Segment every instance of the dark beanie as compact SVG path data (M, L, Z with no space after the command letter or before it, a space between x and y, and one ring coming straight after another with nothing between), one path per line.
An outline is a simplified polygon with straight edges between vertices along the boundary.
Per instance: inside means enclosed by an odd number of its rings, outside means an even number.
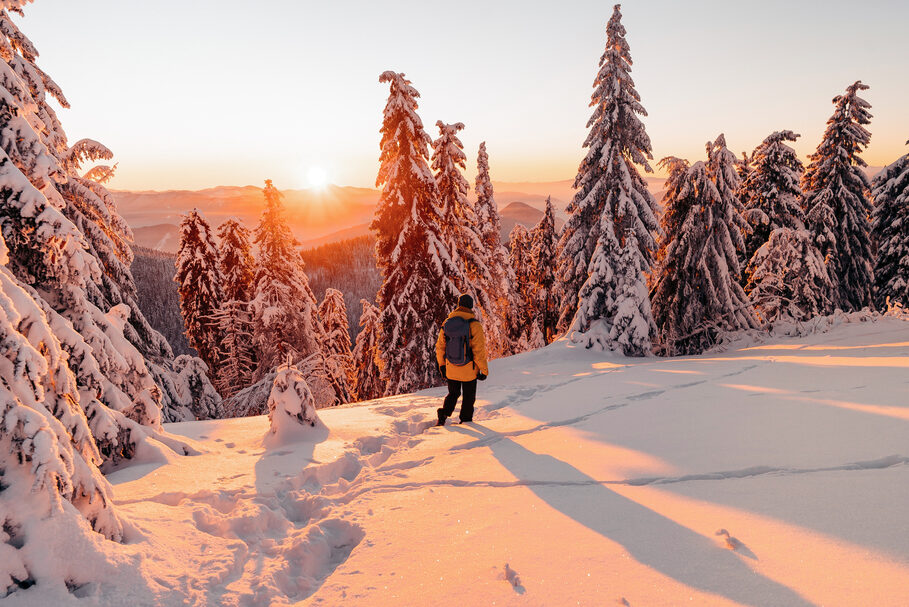
M474 302L472 297L468 294L461 294L458 300L458 306L468 308L473 308Z

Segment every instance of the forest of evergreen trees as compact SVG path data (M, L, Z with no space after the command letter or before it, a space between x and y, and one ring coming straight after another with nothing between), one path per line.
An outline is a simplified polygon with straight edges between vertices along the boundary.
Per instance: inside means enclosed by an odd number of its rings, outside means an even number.
M558 232L550 202L537 227L515 226L503 247L485 143L478 149L474 202L470 201L460 123L436 122L437 138L428 135L417 112L419 93L403 74L387 71L379 79L390 87L381 127L380 166L376 184L382 191L369 236L303 253L305 264L281 216L279 195L270 185L264 190L268 205L255 237L258 253L252 256L248 233L218 248L205 220L192 212L185 220L177 274L189 340L213 370L222 395L229 396L261 379L266 382L244 393L260 405L231 401L229 409L261 414L265 390L275 367L289 357L309 370L318 406L408 392L440 383L431 347L439 328L460 293L471 294L493 356L504 356L545 346L561 335L586 347L620 351L629 356L698 354L732 331L770 329L777 323L907 301L907 161L905 155L870 183L860 154L869 143L870 106L859 94L868 87L857 81L836 97L824 137L805 168L790 145L800 136L788 130L771 133L753 152L736 157L722 134L706 144L706 159L693 162L672 156L659 161L669 178L659 204L647 188L642 172L652 172L652 146L641 119L647 115L630 74L632 62L618 5L607 25L607 43L594 84L585 157L578 170L565 226ZM310 286L314 283L326 297L319 305ZM220 293L234 287L237 296Z
M347 318L350 325L350 338L354 340L359 332L358 320L363 314L362 300L374 301L381 282L375 259L375 240L371 235L367 235L336 242L325 244L315 248L304 250L302 254L311 285L315 293L325 293L327 289L334 288L342 293L347 311Z
M323 245L301 252L314 293L324 293L329 287L342 291L348 312L351 339L355 339L359 329L355 321L361 317L363 299L373 301L380 285L380 278L375 262L373 237L363 236ZM184 324L180 311L178 288L174 281L176 254L132 244L133 256L131 271L136 283L138 304L150 325L165 337L175 354L197 354L187 343Z
M133 245L133 260L130 268L136 284L137 294L137 303L150 324L166 338L175 354L197 354L190 348L186 339L184 323L180 314L178 290L173 278L175 274L175 255L154 249Z

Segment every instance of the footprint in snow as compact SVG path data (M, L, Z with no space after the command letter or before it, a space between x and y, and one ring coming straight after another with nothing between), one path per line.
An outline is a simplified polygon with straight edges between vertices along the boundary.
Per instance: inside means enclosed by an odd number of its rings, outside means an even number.
M755 560L758 560L755 554L742 542L737 538L733 536L725 529L721 529L715 532L715 535L725 537L725 543L726 547L742 555Z
M505 563L504 570L502 573L498 574L498 579L507 581L512 587L517 594L524 594L526 590L523 586L519 577L516 571L512 569L508 563Z

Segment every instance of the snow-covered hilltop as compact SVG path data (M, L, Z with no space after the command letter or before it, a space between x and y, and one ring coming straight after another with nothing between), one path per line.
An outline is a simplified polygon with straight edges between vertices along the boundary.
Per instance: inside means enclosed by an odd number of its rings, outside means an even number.
M465 605L905 605L909 598L909 381L909 321L891 316L862 322L856 315L835 317L804 337L777 337L730 346L728 351L674 359L634 358L591 352L560 341L544 349L492 362L491 379L482 386L474 424L433 428L439 389L318 411L322 422L306 429L302 441L266 449L267 416L165 424L203 454L133 467L110 475L117 509L125 521L126 544L83 540L78 567L69 572L75 592L44 580L3 600L5 605L76 605L80 596L98 605ZM49 552L73 546L71 535L46 544Z

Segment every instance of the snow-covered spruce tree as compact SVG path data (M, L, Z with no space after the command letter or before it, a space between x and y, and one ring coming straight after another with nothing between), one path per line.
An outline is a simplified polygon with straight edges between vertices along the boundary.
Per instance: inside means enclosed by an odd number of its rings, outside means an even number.
M384 384L382 380L377 362L378 358L377 342L378 338L380 310L368 300L362 299L361 304L362 312L359 322L360 330L357 336L352 356L354 362L355 376L354 387L355 397L357 401L369 400L381 397L385 392Z
M336 289L330 288L325 291L325 296L319 308L319 316L322 322L326 336L322 344L323 355L327 366L331 371L332 376L338 378L338 382L343 391L341 395L342 402L351 402L353 391L352 387L355 380L347 311L343 293Z
M221 293L224 301L237 301L246 302L250 300L253 292L253 284L255 276L255 263L252 253L250 239L250 231L237 218L229 218L219 226L217 232L219 240L218 247L218 267L221 278Z
M439 210L442 218L442 233L454 261L461 269L460 275L454 278L459 291L473 295L477 317L483 323L486 337L493 351L500 351L500 320L495 315L496 307L495 294L497 285L487 265L488 255L480 234L478 219L474 208L467 199L469 185L462 172L466 167L466 156L457 133L464 128L463 123L446 124L437 120L440 136L432 142L431 166L435 173L438 195Z
M210 225L198 209L194 209L183 216L180 226L180 244L175 264L175 281L179 286L180 308L189 345L196 350L215 377L220 363L220 332L215 315L222 301L219 257Z
M724 134L720 134L715 141L706 143L707 163L707 171L716 188L721 204L718 208L718 217L727 226L730 242L725 244L727 248L732 247L739 255L745 250L744 236L750 232L750 227L744 215L745 210L739 195L742 185L737 171L738 161L734 154L727 147ZM740 279L742 272L741 264L736 263L729 268Z
M751 157L752 168L741 182L739 193L751 231L745 238L745 253L743 258L747 264L758 249L770 239L770 233L779 228L798 230L804 229L804 214L800 204L802 195L800 184L803 166L794 149L785 143L795 141L800 136L790 130L773 132L755 149Z
M739 226L745 223L738 209L723 197L712 179L713 175L722 174L725 189L731 185L727 171L735 172L715 150L711 153L713 170L700 161L690 166L687 161L671 157L663 159L660 164L669 172L663 203L665 211L662 219L663 237L658 255L658 273L651 295L653 317L657 328L662 351L668 355L699 353L714 344L719 332L758 327L758 322L738 281L738 264L736 247L743 244Z
M652 340L656 333L656 326L653 319L650 299L644 272L645 262L642 257L633 231L629 230L627 234L616 271L618 285L616 303L616 316L609 336L609 340L620 345L625 355L637 357L651 355Z
M530 278L535 286L535 322L544 338L545 344L552 343L556 334L556 323L558 319L558 306L555 294L555 266L557 258L558 234L556 230L554 213L550 197L547 197L544 215L530 233Z
M226 398L252 383L253 375L257 369L253 337L254 332L251 314L248 301L230 300L221 303L213 317L219 337L219 362L216 371L215 384L219 393Z
M485 249L486 265L492 277L492 287L488 293L494 300L494 312L500 326L500 344L487 343L487 347L494 357L513 353L513 347L509 339L509 318L511 314L511 299L509 295L513 288L514 274L511 270L508 251L502 243L501 224L489 170L489 162L485 141L479 147L477 162L477 175L475 181L476 204L475 208L479 235Z
M875 177L873 194L874 202L872 225L872 234L878 246L878 251L874 271L874 301L879 310L886 308L887 300L909 307L909 154L906 154L887 167Z
M831 284L823 258L806 230L778 227L771 232L767 241L755 253L746 271L748 278L746 290L758 316L765 324L772 325L782 318L802 321L827 313L830 309Z
M518 353L540 348L547 344L536 320L538 295L537 285L532 276L531 239L530 234L524 225L517 222L510 233L509 243L510 249L510 263L515 279L513 285L511 311L509 319L509 334L514 353Z
M224 417L221 405L222 401L221 397L207 377L208 368L198 356L180 355L174 361L172 365L176 378L175 389L188 414L184 414L180 419L192 420L197 419L212 419Z
M639 117L646 115L630 74L632 61L621 18L620 5L616 5L607 26L607 45L600 61L591 101L594 110L588 123L590 130L584 144L588 151L579 168L574 185L577 191L567 209L569 217L560 240L560 257L558 273L560 297L559 329L571 331L589 347L594 344L577 333L585 333L597 322L603 324L597 335L609 335L616 311L617 280L615 272L627 229L633 230L647 271L651 264L655 245L654 235L660 230L656 216L656 204L636 166L641 165L647 173L652 171L648 161L652 157L650 140Z
M112 152L98 142L84 139L75 143L63 155L62 164L67 173L67 182L58 188L66 203L62 211L83 233L90 253L99 260L102 271L101 283L90 285L89 295L96 306L105 309L123 303L130 307L129 322L125 327L124 334L154 366L167 363L173 356L171 348L164 337L150 326L139 308L135 283L130 269L133 259L131 230L118 212L114 198L103 185L103 180L111 179L114 169L102 165L93 167L81 177L77 174L85 162L112 159ZM155 369L156 374L164 373L164 369ZM94 181L93 174L102 181Z
M829 120L822 140L815 153L809 156L810 161L802 180L804 195L802 206L806 213L808 227L814 242L825 258L834 290L832 299L834 305L846 311L855 311L871 304L872 269L874 261L870 234L872 205L867 195L871 182L862 170L867 164L859 155L870 142L870 132L863 127L871 122L870 104L859 96L859 92L870 88L858 81L846 88L845 94L834 97L835 112Z
M341 378L331 376L325 366L321 345L327 338L318 314L318 303L310 287L300 252L284 215L282 196L270 180L266 180L263 192L266 205L256 230L254 239L258 249L254 294L251 304L258 366L254 379L260 380L289 357L294 361L307 360L309 366L318 377L306 377L319 406L331 406L342 402Z
M288 362L278 368L272 384L268 399L268 408L269 430L265 438L266 447L272 447L297 439L309 428L315 426L319 421L315 400L302 371Z
M173 419L172 409L181 408L171 388L175 378L169 367L173 354L165 338L150 326L138 305L134 282L129 268L132 260L132 252L128 245L132 238L131 232L117 210L113 198L103 185L113 174L115 167L100 165L79 173L85 163L112 158L110 150L95 141L84 139L70 145L55 112L48 102L53 96L63 108L70 107L60 89L52 79L36 65L37 53L35 48L10 19L7 12L0 14L0 51L5 63L3 79L9 92L19 101L15 104L36 128L35 132L46 150L56 161L58 170L55 177L53 191L41 189L53 205L75 224L82 235L84 245L101 270L98 279L87 281L83 293L70 299L69 293L49 292L54 307L74 323L76 330L86 336L93 332L91 314L76 309L90 304L102 311L122 303L129 307L128 323L124 327L124 336L145 358L144 365L158 387L160 404L167 419ZM95 350L95 355L103 365L106 353ZM11 158L18 163L17 154L10 152ZM110 378L117 384L118 375ZM31 180L30 170L24 170ZM40 292L43 286L35 284ZM89 338L89 343L99 343Z
M168 369L170 350L162 336L150 329L134 300L135 289L127 267L129 255L122 240L129 235L101 181L111 170L99 166L80 177L76 171L83 162L104 156L101 145L85 140L68 147L66 136L46 96L53 96L66 108L66 101L56 84L34 64L38 53L5 12L0 10L0 179L3 185L0 223L9 251L7 266L38 303L67 356L66 363L75 376L80 396L79 404L87 419L98 450L108 468L133 455L139 443L150 434L176 447L176 443L159 435L163 395L167 412L171 411L170 387L177 377Z
M436 204L438 194L435 179L428 164L430 140L416 111L419 94L403 74L385 71L379 80L390 85L390 92L383 116L380 163L376 184L382 191L371 228L376 236L376 255L383 282L378 295L380 310L378 346L382 376L388 395L410 392L437 384L439 380L433 345L441 325L459 295L458 280L461 271L454 261L442 232L442 216Z
M109 539L122 540L123 527L111 498L111 487L98 468L101 458L82 408L76 380L66 363L67 357L35 292L18 281L5 265L8 261L6 245L0 235L0 341L3 345L0 361L3 380L0 384L0 476L3 480L0 495L0 513L3 556L0 560L0 598L37 583L32 572L53 569L65 572L65 579L45 580L41 583L57 584L65 594L65 583L89 580L91 574L80 570L79 564L66 553L47 549L46 539L63 527L85 530L86 524ZM86 541L85 549L91 550L92 542Z
M220 360L216 381L218 389L224 396L229 396L252 383L252 378L256 367L255 352L252 336L253 329L249 306L252 293L255 267L251 252L250 231L236 219L230 218L219 226L218 264L221 280L222 301L215 316L220 337Z

